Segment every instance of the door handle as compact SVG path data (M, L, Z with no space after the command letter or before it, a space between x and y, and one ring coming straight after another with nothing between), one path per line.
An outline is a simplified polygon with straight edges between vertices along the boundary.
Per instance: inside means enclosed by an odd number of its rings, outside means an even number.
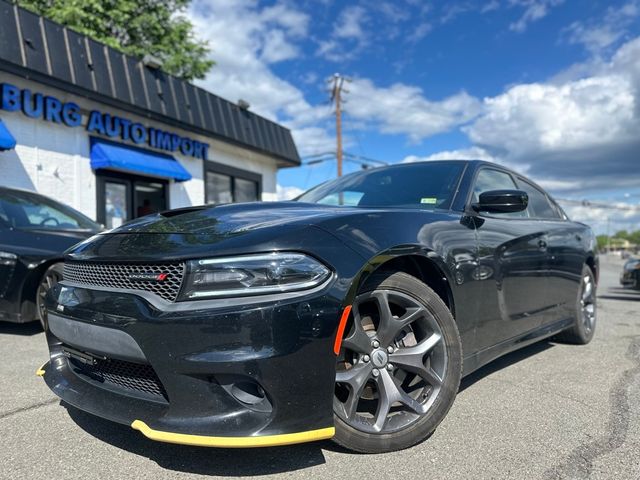
M544 240L540 239L538 242L538 248L542 251L546 251L547 249L547 242Z

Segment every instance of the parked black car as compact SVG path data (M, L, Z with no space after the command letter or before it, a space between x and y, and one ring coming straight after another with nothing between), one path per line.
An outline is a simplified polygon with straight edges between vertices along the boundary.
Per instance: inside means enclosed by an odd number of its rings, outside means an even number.
M623 286L632 288L636 289L640 289L640 258L630 258L623 266L623 270L620 278L620 282Z
M50 288L57 283L62 276L62 265L63 253L66 249L100 231L100 226L75 210L44 196L28 191L0 187L0 321L5 321L22 323L38 320L44 325L46 314L43 299Z
M390 166L356 173L317 187L292 202L243 204L186 208L139 219L81 244L66 257L63 281L53 290L49 305L49 362L38 370L50 388L68 404L117 422L128 424L154 440L186 444L229 447L279 445L332 437L347 448L363 452L380 452L409 447L429 436L450 410L461 378L500 355L552 335L576 344L587 344L594 335L596 316L595 292L598 269L595 238L588 226L570 221L559 206L541 189L522 176L493 164L476 161L441 161Z

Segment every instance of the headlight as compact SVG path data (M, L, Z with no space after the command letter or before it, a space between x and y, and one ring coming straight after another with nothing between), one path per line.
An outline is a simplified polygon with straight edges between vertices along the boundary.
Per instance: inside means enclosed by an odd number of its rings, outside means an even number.
M14 254L8 252L0 251L0 266L11 266L15 265L18 257Z
M191 300L209 298L243 296L287 292L309 289L319 285L329 278L331 272L327 267L307 255L295 253L274 253L221 258L194 260L188 262L186 275L180 300Z

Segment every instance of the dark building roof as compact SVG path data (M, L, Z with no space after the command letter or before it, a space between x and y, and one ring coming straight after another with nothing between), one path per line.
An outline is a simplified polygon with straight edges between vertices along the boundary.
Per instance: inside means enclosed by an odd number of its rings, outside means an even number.
M5 1L0 0L0 69L85 97L196 133L212 136L277 157L279 166L294 166L300 164L300 158L289 130L284 127L167 73L146 67L138 58L126 55L63 26Z

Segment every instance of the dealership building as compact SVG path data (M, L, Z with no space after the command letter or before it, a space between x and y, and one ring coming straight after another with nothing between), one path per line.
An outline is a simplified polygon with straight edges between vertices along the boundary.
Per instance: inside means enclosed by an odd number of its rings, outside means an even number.
M300 159L289 130L250 111L244 102L233 103L163 72L154 58L139 59L129 56L7 2L0 0L0 185L36 191L71 206L111 228L129 219L156 211L193 205L276 199L276 177L278 169L300 165Z

